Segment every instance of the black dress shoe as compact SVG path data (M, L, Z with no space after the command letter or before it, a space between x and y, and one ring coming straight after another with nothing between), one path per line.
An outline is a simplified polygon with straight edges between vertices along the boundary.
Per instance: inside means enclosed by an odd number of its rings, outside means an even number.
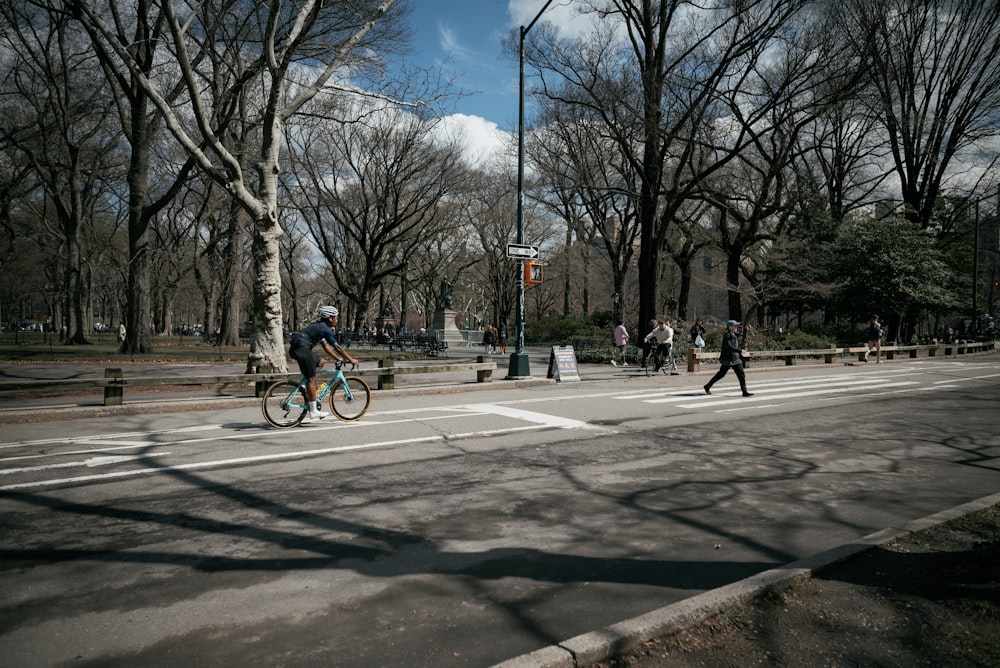
M710 389L708 385L707 385L703 387L704 390L707 395L710 395Z
M750 397L754 395L752 394L754 393L744 392L742 396L746 397Z

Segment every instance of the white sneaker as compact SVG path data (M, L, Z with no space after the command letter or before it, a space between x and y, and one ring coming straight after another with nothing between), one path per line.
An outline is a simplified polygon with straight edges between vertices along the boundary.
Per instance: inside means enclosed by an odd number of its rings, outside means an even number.
M614 360L610 360L610 364L613 366L617 367L617 362Z
M317 412L309 414L307 418L310 421L323 419L329 416L329 412L321 411L317 411Z
M624 368L629 366L627 362L623 363Z

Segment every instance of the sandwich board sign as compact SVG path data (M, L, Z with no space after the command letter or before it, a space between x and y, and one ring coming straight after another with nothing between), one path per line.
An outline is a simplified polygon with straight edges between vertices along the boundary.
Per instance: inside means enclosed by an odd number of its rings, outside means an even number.
M559 382L566 381L580 381L576 356L572 346L553 346L551 350L547 378L553 378Z

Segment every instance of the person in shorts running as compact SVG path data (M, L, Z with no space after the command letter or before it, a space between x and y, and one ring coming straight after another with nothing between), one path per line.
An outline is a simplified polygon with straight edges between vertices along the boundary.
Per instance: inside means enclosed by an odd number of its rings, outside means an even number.
M290 357L296 360L303 376L307 379L305 392L309 407L309 415L307 419L322 419L330 414L317 408L316 371L324 366L325 361L312 350L317 344L321 344L329 356L336 361L348 361L357 366L361 364L337 343L333 330L339 318L339 310L333 306L324 306L319 309L319 320L307 326L301 331L293 333L290 342Z
M874 315L867 329L866 336L868 350L866 352L864 361L867 363L870 355L873 350L876 352L876 360L877 364L882 364L880 340L882 335L882 325L878 315Z

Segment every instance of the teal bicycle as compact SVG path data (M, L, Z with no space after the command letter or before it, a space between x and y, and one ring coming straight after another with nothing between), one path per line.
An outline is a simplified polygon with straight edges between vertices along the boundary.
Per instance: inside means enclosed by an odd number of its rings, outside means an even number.
M339 420L354 421L359 419L369 410L371 399L371 389L365 380L358 376L345 376L342 370L343 362L337 362L333 370L317 369L317 405L322 405L328 398L331 411ZM300 425L308 414L308 404L305 393L307 381L303 375L299 381L285 380L275 382L265 391L261 403L263 415L269 424L277 428L288 428ZM322 375L332 375L331 379L323 380Z

